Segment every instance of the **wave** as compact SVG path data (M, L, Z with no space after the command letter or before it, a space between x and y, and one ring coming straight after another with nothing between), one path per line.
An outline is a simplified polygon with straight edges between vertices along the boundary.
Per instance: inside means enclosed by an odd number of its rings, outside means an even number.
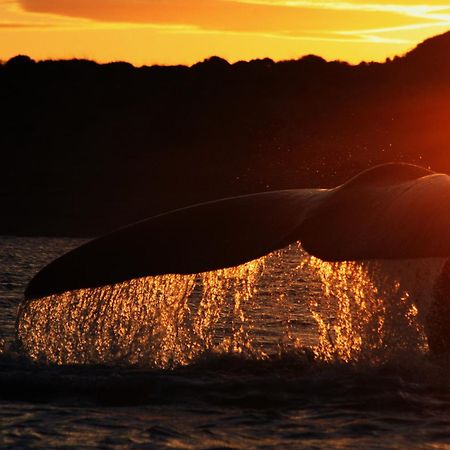
M112 405L167 404L187 402L191 404L205 403L218 406L256 408L291 408L304 404L346 406L352 409L373 410L379 408L381 403L387 410L407 407L405 411L435 402L439 399L440 407L450 411L450 385L448 381L450 362L438 364L426 357L390 362L376 366L362 362L350 364L336 361L329 362L316 359L310 351L305 349L260 359L234 354L202 354L189 365L170 370L100 365L71 365L63 366L34 363L19 358L10 351L3 354L0 360L0 374L1 398L11 400L64 402L75 398L80 404L89 403Z

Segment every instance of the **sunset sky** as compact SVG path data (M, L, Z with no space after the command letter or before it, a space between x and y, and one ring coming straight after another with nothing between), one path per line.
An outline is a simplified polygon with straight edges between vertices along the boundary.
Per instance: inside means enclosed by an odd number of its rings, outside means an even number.
M278 60L294 58L313 53L328 59L340 59L354 63L364 60L381 60L407 51L426 38L450 30L450 0L346 0L335 2L324 0L76 0L0 0L0 60L6 60L17 54L26 54L36 59L61 58L87 58L103 62L125 60L137 65L150 64L191 64L216 54L231 61L268 57Z

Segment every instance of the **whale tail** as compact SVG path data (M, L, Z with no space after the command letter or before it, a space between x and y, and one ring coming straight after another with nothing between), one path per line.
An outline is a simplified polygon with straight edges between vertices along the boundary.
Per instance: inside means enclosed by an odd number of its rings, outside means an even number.
M300 238L296 233L315 190L285 190L224 199L192 206L165 213L134 224L87 243L65 254L42 269L31 281L25 290L25 299L32 299L72 290L112 284L134 278L171 273L187 274L203 272L238 265L257 258L284 247Z
M329 191L327 198L317 204L306 217L299 232L304 250L322 259L330 261L340 261L374 259L416 258L421 257L450 256L450 177L444 174L438 174L416 166L404 164L387 164L370 169L356 176L341 186Z
M70 290L102 286L145 276L172 273L196 273L238 265L299 241L308 252L323 259L333 261L385 258L406 258L450 255L450 177L408 164L388 164L369 169L334 189L301 189L269 192L219 200L177 210L142 221L90 242L60 257L41 270L30 282L24 296L29 300Z

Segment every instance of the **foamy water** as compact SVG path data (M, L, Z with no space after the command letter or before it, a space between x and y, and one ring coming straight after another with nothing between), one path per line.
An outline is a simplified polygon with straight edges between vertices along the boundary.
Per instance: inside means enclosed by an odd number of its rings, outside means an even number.
M16 327L17 308L27 281L44 263L81 242L75 240L2 238L0 252L2 275L0 282L1 336L4 348L0 362L1 418L6 425L1 434L5 445L27 448L61 448L64 441L71 448L369 448L441 448L450 442L450 396L447 367L429 360L423 322L431 297L433 283L444 262L438 259L361 263L328 263L306 256L298 245L236 268L189 276L173 275L142 279L100 289L84 290L36 300L21 307Z

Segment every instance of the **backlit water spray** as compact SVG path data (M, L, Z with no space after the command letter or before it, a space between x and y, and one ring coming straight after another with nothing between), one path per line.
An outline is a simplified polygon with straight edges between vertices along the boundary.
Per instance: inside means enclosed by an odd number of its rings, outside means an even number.
M443 264L441 259L390 261L327 263L306 255L298 245L237 267L194 275L168 275L138 279L107 287L69 292L24 303L20 308L17 329L18 338L25 353L33 360L57 364L117 364L164 368L186 365L208 352L219 354L232 353L248 358L264 359L281 352L309 347L320 360L349 362L364 360L377 364L399 355L425 351L427 346L423 325L423 318L431 299L433 283Z
M311 312L319 327L319 342L315 350L316 355L325 360L339 360L347 362L362 360L373 363L379 363L403 357L409 358L415 352L421 353L427 350L427 344L424 328L425 318L432 300L434 282L442 267L444 261L440 259L394 260L355 262L329 263L312 257L305 263L316 270L321 278L324 295L311 305Z

